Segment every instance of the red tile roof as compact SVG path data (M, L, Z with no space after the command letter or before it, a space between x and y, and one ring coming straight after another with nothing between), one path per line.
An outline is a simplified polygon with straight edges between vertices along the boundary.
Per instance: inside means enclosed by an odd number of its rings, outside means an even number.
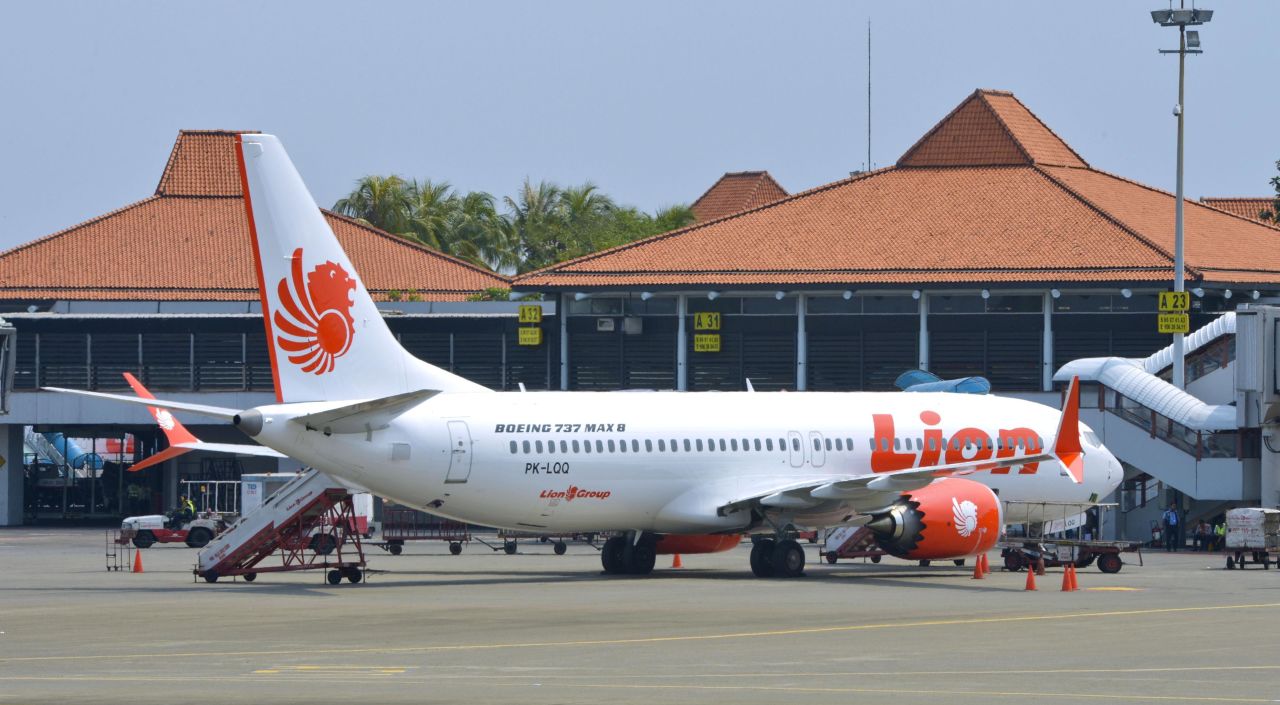
M0 254L0 300L47 299L88 300L257 300L258 292L248 228L234 157L234 131L182 131L176 143L154 196ZM509 286L505 277L325 210L324 215L370 291L383 300L389 290L418 291L424 300L461 300L484 288Z
M727 172L691 206L698 221L703 222L713 220L762 205L786 197L787 193L767 171Z
M1155 282L1172 278L1173 198L1168 194L1093 169L1009 93L978 90L904 154L896 166L842 180L715 221L706 222L522 275L515 283L522 290L614 287L799 286L1022 283ZM1189 201L1186 209L1188 277L1227 283L1280 284L1280 252L1266 245L1274 240L1274 230Z
M1203 197L1199 200L1206 205L1238 216L1276 227L1280 227L1273 221L1265 221L1261 219L1260 213L1265 210L1276 210L1277 197Z

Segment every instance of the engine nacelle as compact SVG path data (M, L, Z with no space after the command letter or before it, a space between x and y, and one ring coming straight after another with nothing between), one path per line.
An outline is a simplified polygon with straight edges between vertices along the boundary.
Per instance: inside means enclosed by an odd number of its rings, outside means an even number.
M889 554L910 560L959 558L985 552L996 545L1003 525L1002 503L990 488L975 481L959 478L942 478L921 489L906 493L885 512L874 517L866 526L874 532L878 545Z
M654 551L659 555L670 554L701 554L727 551L735 547L741 542L742 536L737 534L730 535L716 534L692 535L665 534L658 537Z

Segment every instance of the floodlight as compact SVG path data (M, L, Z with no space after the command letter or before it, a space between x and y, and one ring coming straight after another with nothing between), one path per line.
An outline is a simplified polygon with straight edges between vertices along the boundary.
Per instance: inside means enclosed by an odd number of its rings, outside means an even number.
M585 300L590 298L591 294L587 293L579 292L574 294L574 301L580 301Z
M1199 48L1201 45L1198 31L1192 30L1188 30L1186 33L1186 37L1187 47L1192 48Z
M980 293L981 297L985 300L990 298L990 291L987 289L982 289Z
M1224 299L1228 299L1232 298L1233 292L1229 289L1225 289L1223 293Z
M1122 296L1126 299L1131 297L1132 293L1131 289L1127 288L1122 288L1120 292Z
M775 292L774 297L776 300L780 300L785 299L786 293L780 290Z
M842 294L842 298L846 300L850 300L854 293L852 290L845 290Z
M1256 300L1260 298L1260 292L1257 290L1253 290L1250 295L1253 300Z
M720 297L720 293L717 291L709 291L707 294L707 299L713 301Z
M912 294L912 298L916 300L920 299L922 294L920 290L913 290Z
M1205 289L1197 287L1192 290L1192 292L1196 297L1201 298L1205 295Z
M1060 298L1061 294L1060 290L1056 288L1051 288L1050 293L1052 298L1056 299Z
M646 292L641 292L640 297L642 301L647 301L654 297L653 293L645 291Z

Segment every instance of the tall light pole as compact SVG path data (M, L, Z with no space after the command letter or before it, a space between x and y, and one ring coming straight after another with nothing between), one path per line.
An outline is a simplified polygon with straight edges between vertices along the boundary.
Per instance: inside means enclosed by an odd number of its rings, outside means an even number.
M1174 292L1185 292L1183 190L1184 138L1184 105L1185 63L1186 54L1201 54L1198 30L1188 32L1187 27L1205 24L1211 20L1214 11L1201 9L1185 9L1185 0L1180 0L1180 9L1150 11L1153 21L1165 27L1179 27L1179 48L1175 50L1158 50L1163 54L1179 54L1179 66L1178 101L1173 112L1177 119L1177 134L1175 230ZM1180 389L1185 388L1185 365L1184 334L1175 332L1173 340L1173 384Z

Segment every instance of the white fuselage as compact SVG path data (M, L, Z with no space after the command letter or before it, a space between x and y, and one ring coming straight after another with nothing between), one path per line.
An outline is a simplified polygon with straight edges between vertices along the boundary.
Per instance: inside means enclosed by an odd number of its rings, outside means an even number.
M323 434L288 419L336 406L321 402L260 407L265 422L256 440L324 471L399 502L470 523L543 533L581 532L629 529L669 533L707 533L748 529L748 513L716 513L724 504L790 483L971 459L978 455L1025 454L1053 443L1060 413L1041 404L1009 398L941 393L784 393L571 392L565 393L442 393L397 418L386 428L365 433ZM1001 473L977 472L966 477L992 487L1005 502L1097 502L1118 486L1123 474L1118 462L1082 427L1085 462L1084 483L1075 484L1054 460L1040 463L1038 468L1015 466ZM1008 524L1027 520L1015 509L1005 515Z

